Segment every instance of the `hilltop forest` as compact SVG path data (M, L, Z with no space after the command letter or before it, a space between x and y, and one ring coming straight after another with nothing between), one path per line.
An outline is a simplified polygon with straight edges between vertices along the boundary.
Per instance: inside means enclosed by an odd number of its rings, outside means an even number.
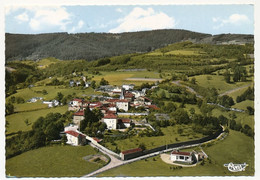
M82 59L88 61L106 57L109 57L132 53L140 53L149 52L168 45L174 43L188 40L196 43L219 44L233 42L231 43L239 44L252 43L254 39L253 35L226 34L216 35L205 34L183 30L179 30L160 30L137 32L115 34L107 33L81 33L75 34L61 33L39 34L34 35L26 34L11 34L7 33L5 36L6 48L6 61L15 60L36 60L44 58L53 57L63 60L77 60Z

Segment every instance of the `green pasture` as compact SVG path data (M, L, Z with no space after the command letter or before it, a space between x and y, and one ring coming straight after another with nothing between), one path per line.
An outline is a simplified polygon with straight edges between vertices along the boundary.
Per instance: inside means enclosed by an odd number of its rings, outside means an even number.
M246 101L243 101L239 103L237 103L233 106L231 106L238 109L247 110L247 107L250 106L254 108L254 101L248 100L244 100Z
M36 63L38 66L38 68L43 68L43 69L47 67L52 64L59 62L60 62L60 60L53 58L44 58L46 59L42 59Z
M223 115L229 119L230 119L230 115L234 113L236 116L236 118L234 119L236 122L237 123L241 123L242 126L246 125L245 124L249 125L253 130L254 126L254 116L252 115L247 115L249 114L245 112L241 112L227 111L223 110L220 108L214 108L212 112L212 115L216 117L220 117L218 116Z
M87 145L88 146L81 146L77 147L69 146L61 146L45 147L38 149L29 151L22 154L6 160L6 175L20 177L79 177L87 174L102 167L103 165L99 163L95 163L89 162L81 158L90 155L98 154L92 147Z
M157 72L151 71L145 71L127 72L119 72L121 71L107 72L103 71L102 70L101 75L94 75L94 77L95 78L91 79L97 81L98 84L102 78L103 78L108 81L110 85L115 85L120 86L124 84L128 84L132 83L136 85L140 85L144 82L127 80L125 79L130 78L159 78L159 74ZM91 75L87 75L90 76L91 78Z
M22 97L26 101L32 98L33 97L43 97L44 100L52 100L56 97L58 92L60 92L65 96L70 95L68 94L72 95L73 93L77 95L75 96L81 97L84 95L86 95L95 94L93 89L91 88L81 89L81 87L66 87L68 88L61 86L35 86L37 87L28 88L17 90L17 93L13 94L12 96L17 97ZM44 95L42 93L43 90L46 90L48 94ZM6 99L8 101L11 96L10 96Z
M167 144L171 144L173 143L186 141L196 139L203 137L203 136L204 135L193 132L192 127L188 125L177 125L173 126L169 126L165 128L161 128L162 131L164 135L163 136L147 137L139 137L138 135L127 139L120 140L116 140L115 143L116 145L112 145L111 143L107 143L104 145L110 149L115 150L117 145L117 148L122 151L131 149L136 148L142 143L146 145L146 149L150 149ZM183 130L182 134L178 134L178 129L182 129ZM176 141L176 137L177 139L179 141Z
M38 101L34 103L30 103L26 102L22 104L14 104L15 109L13 110L16 112L32 111L38 110L41 109L47 109L48 107L48 105L42 103L42 101L38 100Z
M210 161L206 160L204 165L198 165L194 167L185 168L177 169L173 169L170 167L177 167L175 166L164 163L159 156L153 157L138 161L128 164L109 170L97 175L99 177L116 177L129 176L133 177L156 176L253 176L255 171L254 168L254 140L251 138L239 132L233 131L231 129L229 135L223 140L218 141L211 146L202 148L209 157ZM245 171L233 173L228 171L228 169L223 165L231 162L236 163L247 163L249 166L245 170Z
M45 109L38 110L26 112L17 113L6 116L6 120L9 124L9 127L5 130L7 130L6 134L13 133L19 131L26 131L30 130L33 123L40 117L44 117L49 113L60 113L62 114L66 112L68 108L68 106L63 106L59 107L56 107ZM30 125L26 125L26 124L24 121L28 119Z
M196 79L196 83L200 86L204 87L205 88L213 88L213 87L217 89L219 93L220 94L233 89L249 84L251 83L249 82L244 82L230 83L226 83L224 79L224 76L212 75L197 75L199 76L194 76Z

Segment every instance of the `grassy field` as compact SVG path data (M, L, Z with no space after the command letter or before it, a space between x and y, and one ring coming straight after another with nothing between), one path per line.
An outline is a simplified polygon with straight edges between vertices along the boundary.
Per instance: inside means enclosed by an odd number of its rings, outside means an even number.
M53 113L57 112L62 114L66 112L68 108L67 106L63 106L59 107L51 108L39 110L34 111L17 113L10 115L6 116L6 119L9 124L9 126L7 129L7 134L19 131L26 131L31 129L31 128L32 123L36 121L39 117L43 116L44 117L49 113L53 112ZM31 125L29 125L27 126L25 122L24 122L27 118L30 124L31 122Z
M197 75L199 76L194 76L196 79L196 83L200 86L207 88L211 88L215 87L218 90L219 94L223 93L230 90L240 87L247 84L250 84L250 82L240 82L232 84L226 83L223 76L213 75Z
M38 149L29 151L17 156L7 160L6 163L6 175L9 175L19 177L79 177L89 173L103 166L101 164L88 162L83 159L82 158L88 155L96 154L96 151L92 147L88 146L72 147L74 146L54 146L52 147L45 147Z
M208 159L204 165L198 165L195 167L189 168L173 169L175 170L170 169L173 165L166 164L161 160L159 156L148 158L147 161L143 160L139 161L129 164L118 167L102 173L97 176L100 177L105 177L134 176L141 176L139 177L148 176L254 176L254 143L253 139L239 132L233 131L231 130L229 135L223 140L217 142L213 146L202 148L206 153L211 161L211 164ZM231 162L236 163L243 163L245 162L250 166L246 167L245 171L235 173L229 172L227 168L222 165L226 164Z
M253 115L249 116L246 112L234 112L236 116L235 120L237 123L241 123L243 125L247 124L252 128L254 128L254 117ZM213 116L218 117L221 115L223 115L229 119L230 119L230 114L234 113L230 111L226 111L219 109L221 108L215 108L214 110L213 108L212 114Z
M98 82L103 78L108 81L110 85L115 85L120 86L124 84L134 83L136 85L140 85L144 82L132 81L126 80L124 79L131 78L159 78L159 74L155 72L151 71L147 71L129 72L121 72L117 71L111 72L106 72L102 71L101 74L102 75L95 75L93 79L94 80Z
M174 127L170 126L161 129L164 134L163 136L151 137L137 137L137 136L122 140L116 140L115 143L116 144L118 149L122 151L134 148L137 148L141 143L145 144L146 148L146 149L150 149L167 144L171 144L176 142L181 142L200 138L204 136L201 134L195 133L192 131L192 127L187 125L175 125ZM110 149L115 150L116 146L111 144L112 143L106 143L106 147ZM184 133L180 134L178 134L178 129L182 129ZM175 137L176 139L177 137L178 141L176 141Z

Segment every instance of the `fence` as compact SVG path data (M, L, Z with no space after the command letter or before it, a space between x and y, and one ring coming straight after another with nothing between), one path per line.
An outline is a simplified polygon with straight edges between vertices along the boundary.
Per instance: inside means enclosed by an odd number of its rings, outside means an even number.
M141 156L146 155L158 152L164 152L169 151L175 148L184 148L196 146L201 144L212 140L217 138L222 132L223 134L223 129L220 129L212 135L196 140L189 141L183 142L172 144L167 144L156 148L143 151L141 155L138 155ZM137 156L133 156L135 157L130 157L133 158L139 157Z

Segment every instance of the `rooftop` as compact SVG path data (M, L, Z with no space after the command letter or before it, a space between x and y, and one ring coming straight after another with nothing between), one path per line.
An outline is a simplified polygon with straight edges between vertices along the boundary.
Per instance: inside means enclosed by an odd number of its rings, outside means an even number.
M137 148L128 150L120 152L125 155L128 154L139 152L143 151L142 150L141 148Z
M118 117L116 115L111 113L112 114L106 114L104 117L104 119L116 119Z
M82 110L83 111L78 111L74 113L74 116L84 116L84 111Z
M75 137L78 137L79 135L82 136L86 136L78 132L74 131L65 131L66 134L69 134Z
M184 152L174 151L170 154L182 155L186 156L190 156L191 154L191 152Z

